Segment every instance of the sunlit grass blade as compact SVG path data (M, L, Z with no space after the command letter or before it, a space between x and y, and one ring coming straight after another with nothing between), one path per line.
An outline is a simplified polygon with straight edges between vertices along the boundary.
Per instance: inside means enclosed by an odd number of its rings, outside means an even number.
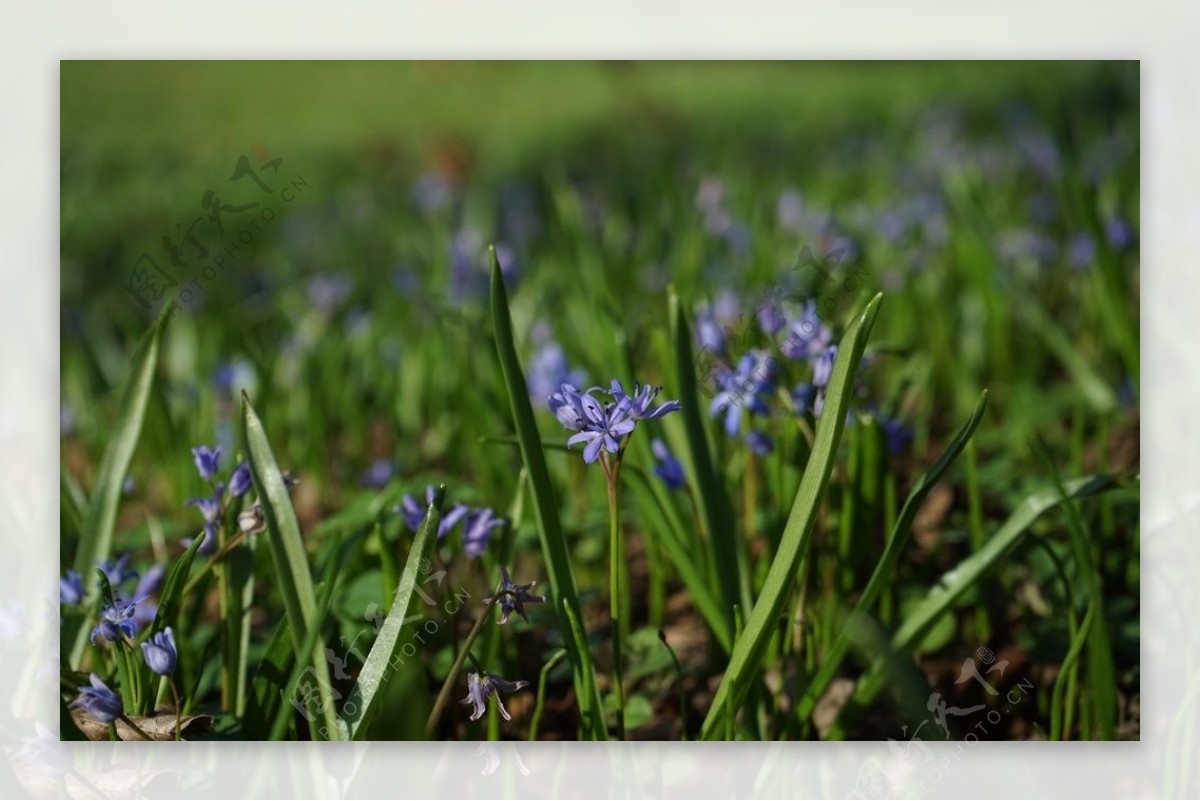
M732 718L749 690L761 666L761 661L796 579L800 562L809 548L821 500L827 485L844 427L861 358L883 296L878 293L847 329L842 339L827 388L823 411L818 423L811 453L777 551L757 602L754 606L741 636L736 639L729 663L701 731L701 739L717 739L721 734L721 722L727 716Z
M938 583L909 614L892 638L890 647L894 654L909 654L937 621L967 589L979 581L1002 557L1011 552L1030 528L1043 514L1059 505L1065 496L1056 489L1038 492L1026 498L1005 523L987 542L984 548L966 559L944 575ZM885 667L876 665L860 680L851 698L827 736L831 739L844 739L847 725L859 712L874 700L887 685L889 674ZM1111 476L1089 476L1065 483L1066 499L1077 499L1095 495L1115 488L1117 484Z
M751 607L750 589L743 575L744 567L736 539L732 510L725 486L715 467L710 451L696 378L697 366L693 356L691 328L677 292L672 289L669 300L669 313L677 390L687 435L686 461L691 467L691 476L696 486L696 496L700 499L718 581L726 619L726 638L733 628L732 610L735 604Z
M130 370L122 395L120 415L112 429L81 524L79 541L74 560L74 569L84 576L90 576L93 567L109 558L122 488L142 427L154 379L163 329L165 322L154 323L138 344L132 357ZM87 627L78 622L75 631L64 631L62 642L72 644L70 664L77 669L86 643ZM95 592L88 592L85 608L94 609L97 596Z
M512 412L522 458L528 473L539 537L545 561L549 587L557 609L559 625L570 662L584 730L593 739L606 739L601 705L595 687L593 662L581 629L572 629L567 609L578 620L582 620L575 583L558 513L557 501L550 479L524 375L517 355L507 297L494 246L491 250L491 307L497 351Z
M929 492L966 446L983 417L987 402L986 389L981 395L971 416L936 462L919 479L907 499L887 541L887 545L866 587L837 638L824 655L821 668L809 684L797 705L796 713L802 722L809 720L817 703L835 676L849 647L855 618L862 615L869 615L895 569L899 558L909 541L912 525L917 513Z
M242 432L252 478L267 524L267 536L275 571L273 581L283 599L285 612L290 622L297 661L310 661L316 673L321 697L322 712L326 720L326 731L335 738L339 737L338 719L330 693L331 685L323 644L318 635L311 653L301 653L301 644L317 620L317 607L309 564L299 526L286 483L276 462L263 426L247 395L243 392Z
M395 673L392 663L399 647L399 636L417 591L421 564L427 565L437 539L437 532L441 519L446 487L442 484L437 489L410 548L391 607L343 708L348 713L343 717L350 740L364 740L373 715L377 712L389 680Z

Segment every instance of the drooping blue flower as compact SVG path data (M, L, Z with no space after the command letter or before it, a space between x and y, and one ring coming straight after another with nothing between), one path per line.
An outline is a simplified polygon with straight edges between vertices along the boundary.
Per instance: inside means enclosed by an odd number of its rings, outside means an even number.
M468 677L468 696L460 702L464 705L474 704L474 709L470 717L472 721L482 718L487 712L487 702L489 697L494 697L499 711L504 720L509 721L511 717L505 708L499 696L500 691L513 692L528 686L529 682L522 680L514 682L507 681L493 674L472 672Z
M142 599L128 602L114 599L114 603L103 607L100 620L91 632L90 639L92 645L96 643L97 638L109 643L119 641L123 635L131 639L135 638L139 630L139 625L135 618L136 612L136 607Z
M765 398L773 389L772 379L775 369L774 359L760 351L751 351L740 359L736 370L728 370L718 378L719 390L710 404L710 414L714 416L723 415L725 432L730 436L739 436L743 412L765 414L769 411Z
M172 629L168 626L161 631L157 632L141 643L141 648L145 662L152 671L161 676L168 676L174 671L177 660L177 651Z
M824 389L828 384L832 374L833 365L839 348L835 345L829 345L813 362L813 385L818 388Z
M90 677L91 687L81 687L79 695L71 704L83 710L101 723L108 724L120 717L123 711L122 703L118 695L107 686L96 674L92 673Z
M770 453L774 447L773 439L767 433L757 430L750 430L746 436L746 441L751 450L756 454L760 456L764 456Z
M534 332L534 339L538 346L530 362L527 377L527 383L530 396L539 401L554 393L564 384L575 386L581 385L586 379L586 375L581 369L570 369L563 347L552 339L547 327L538 325Z
M60 603L66 605L72 605L80 603L83 599L86 593L82 583L81 575L76 571L72 570L68 570L65 576L60 579Z
M387 485L394 475L395 469L394 463L390 459L383 458L374 460L361 476L361 484L368 488L379 489Z
M463 533L464 551L470 557L477 557L485 551L494 529L504 524L504 519L495 515L492 509L485 507L480 507L472 511L466 519Z
M788 323L786 327L787 336L780 345L780 352L788 359L812 358L820 354L832 341L832 333L819 317L815 300L809 300L805 305L802 313L798 317L787 313Z
M656 461L653 471L669 488L675 490L682 489L685 483L685 475L682 465L673 455L665 443L661 438L655 438L651 444L651 449Z
M217 549L218 527L221 511L220 497L224 487L219 482L213 496L192 498L186 501L185 505L197 506L204 520L204 537L198 551L202 555L209 556ZM191 539L184 540L185 547L190 547Z
M105 573L110 585L114 589L123 584L138 577L138 572L129 566L130 556L127 552L114 560L110 559L98 565L99 569Z
M531 590L536 586L536 581L523 584L517 584L512 581L506 567L502 565L500 569L501 573L501 583L496 596L484 598L484 604L500 604L502 611L502 615L498 625L503 625L507 623L510 615L514 611L522 617L525 621L529 623L524 604L544 604L546 600L545 596L531 594Z
M212 481L219 470L219 459L222 449L219 445L213 449L203 445L192 448L193 459L201 478L205 481Z
M394 507L394 511L403 515L407 526L414 533L418 531L424 519L427 506L432 504L435 494L435 488L429 484L426 491L426 504L423 506L407 493L402 499L402 503ZM439 524L438 539L445 537L469 511L468 506L460 503L455 505L443 515Z
M166 574L166 569L164 564L155 564L147 571L138 584L134 594L135 598L145 598L158 593L162 589Z
M252 484L252 477L248 464L242 461L234 470L230 479L229 489L234 498L240 497L246 493L250 488Z

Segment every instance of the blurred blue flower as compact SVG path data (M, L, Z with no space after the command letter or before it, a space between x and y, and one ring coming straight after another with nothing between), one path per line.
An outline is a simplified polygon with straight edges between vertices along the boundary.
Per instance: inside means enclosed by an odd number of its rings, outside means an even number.
M426 214L435 214L448 208L454 199L453 185L441 171L431 170L420 175L412 186L411 195L414 202L421 211Z
M490 673L481 674L473 672L468 675L468 696L460 702L464 705L475 705L469 720L476 721L483 717L487 712L487 700L491 697L495 697L497 707L503 719L509 721L511 717L505 708L498 694L500 691L513 692L528 686L528 682L523 680L514 682L507 681Z
M819 317L815 300L810 299L805 305L803 311L799 317L789 313L787 327L788 335L780 345L780 351L786 358L793 359L811 358L820 354L832 341L832 333Z
M360 480L363 486L374 489L379 489L387 485L395 474L395 465L390 459L382 458L376 460L363 472Z
M90 687L80 687L79 696L71 703L86 712L101 723L108 724L112 722L122 715L123 709L119 696L106 685L96 674L92 673L90 677Z
M816 388L811 384L799 384L791 391L792 398L797 414L804 414L810 407L814 400L816 392Z
M155 564L147 571L138 584L134 594L135 598L145 598L158 593L162 589L166 574L166 567L162 564Z
M506 567L501 565L501 583L496 596L483 599L485 604L493 604L498 603L502 609L502 615L498 625L503 625L507 623L511 613L515 611L527 622L529 622L524 608L524 604L542 604L546 602L546 597L539 595L531 595L530 591L536 586L536 581L524 584L515 584L511 579Z
M728 436L735 437L740 433L743 412L765 414L770 410L764 398L773 391L774 359L760 351L750 351L739 360L736 370L727 370L718 377L719 390L710 404L710 416L724 415L724 428Z
M653 471L669 488L675 490L682 489L685 483L685 474L682 465L673 455L665 443L661 438L654 438L651 444L651 449L656 461Z
M426 491L426 504L422 507L411 495L407 494L402 498L402 503L394 507L394 511L402 514L409 529L415 533L419 530L420 526L424 519L427 506L433 503L435 488L429 484ZM455 505L443 515L439 524L438 539L445 537L469 511L467 506L461 503Z
M204 537L198 551L201 555L208 556L215 552L217 545L217 532L221 509L220 498L223 487L219 482L215 492L212 497L200 497L188 499L185 504L197 507L205 521L204 530ZM191 539L183 540L184 547L190 547Z
M127 497L133 495L136 490L136 481L132 475L127 475L124 480L122 486L122 494Z
M793 188L788 188L781 192L776 203L776 224L782 229L794 234L800 232L803 226L805 218L805 207L803 197L799 191Z
M774 447L773 439L767 433L757 430L750 430L746 436L746 441L751 450L756 454L760 456L764 456L770 453Z
M1111 247L1115 250L1123 250L1129 246L1133 240L1133 233L1131 228L1127 222L1122 218L1114 215L1107 220L1105 227L1106 237Z
M813 378L812 382L815 387L823 389L827 386L831 377L834 362L839 348L835 345L830 345L813 362Z
M1096 249L1095 242L1089 234L1081 232L1076 234L1070 239L1067 250L1067 258L1070 265L1075 271L1084 271L1093 266L1096 256Z
M904 450L913 438L913 431L910 427L898 419L890 418L882 418L881 423L889 452L893 454L897 454Z
M129 566L130 555L126 553L114 560L110 559L98 565L99 569L106 575L110 585L114 589L128 581L138 578L138 572Z
M758 307L757 318L761 329L767 336L772 337L787 325L787 319L779 302L772 296L765 301Z
M219 470L219 458L223 449L219 446L213 448L201 445L192 448L193 459L202 480L211 482Z
M321 312L327 314L335 310L351 292L352 283L349 277L341 272L327 276L317 276L309 280L307 287L307 294L311 305Z
M224 397L230 396L240 389L252 390L257 379L257 375L253 364L244 358L236 358L219 362L214 370L213 383L217 393Z
M155 673L161 676L168 676L174 671L177 660L177 650L171 627L167 627L161 631L155 633L141 643L141 648L146 665Z
M65 402L60 402L60 435L65 437L71 435L75 430L76 423L74 410L72 406Z
M91 632L90 639L92 645L96 644L97 637L108 643L120 641L122 634L131 639L135 638L139 630L139 626L135 618L137 605L142 599L129 602L114 599L114 603L103 607L100 620Z
M492 508L480 507L472 511L466 519L463 532L464 551L470 557L477 557L485 551L495 528L502 526L505 522L503 518L495 516Z
M68 570L65 576L60 579L60 603L66 605L72 605L80 603L83 599L86 593L82 583L81 575L76 571L72 570Z
M530 396L540 403L564 384L576 386L583 384L586 380L586 374L580 369L573 370L569 367L564 349L551 338L547 328L542 325L534 328L534 338L538 343L538 348L530 361L527 373L527 383Z
M252 484L252 478L250 470L246 462L241 462L234 470L230 479L229 489L233 497L240 497L246 493L250 488Z

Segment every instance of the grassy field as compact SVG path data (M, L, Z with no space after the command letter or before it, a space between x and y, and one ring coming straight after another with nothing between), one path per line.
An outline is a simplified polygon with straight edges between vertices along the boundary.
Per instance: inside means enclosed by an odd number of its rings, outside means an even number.
M63 701L84 736L286 739L912 739L1137 739L1139 730L1139 101L1137 64L1091 63L67 63L61 92ZM76 701L92 673L120 698L94 688Z

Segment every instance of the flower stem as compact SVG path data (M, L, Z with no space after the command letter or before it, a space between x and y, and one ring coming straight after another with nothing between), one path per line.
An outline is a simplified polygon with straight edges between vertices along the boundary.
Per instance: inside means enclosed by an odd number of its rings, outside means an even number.
M616 711L617 738L625 740L624 691L622 677L622 599L624 592L626 566L624 552L624 543L620 528L617 488L622 453L618 453L615 459L610 463L606 454L601 455L606 477L610 527L610 614L613 649L613 688Z
M181 719L182 711L180 699L174 678L172 676L169 681L175 706L176 713L175 728L175 741L181 741Z
M484 625L491 616L491 610L490 605L478 618L463 644L456 658L438 695L425 727L426 736L430 736L435 730L460 672L470 652L472 645L482 630Z

